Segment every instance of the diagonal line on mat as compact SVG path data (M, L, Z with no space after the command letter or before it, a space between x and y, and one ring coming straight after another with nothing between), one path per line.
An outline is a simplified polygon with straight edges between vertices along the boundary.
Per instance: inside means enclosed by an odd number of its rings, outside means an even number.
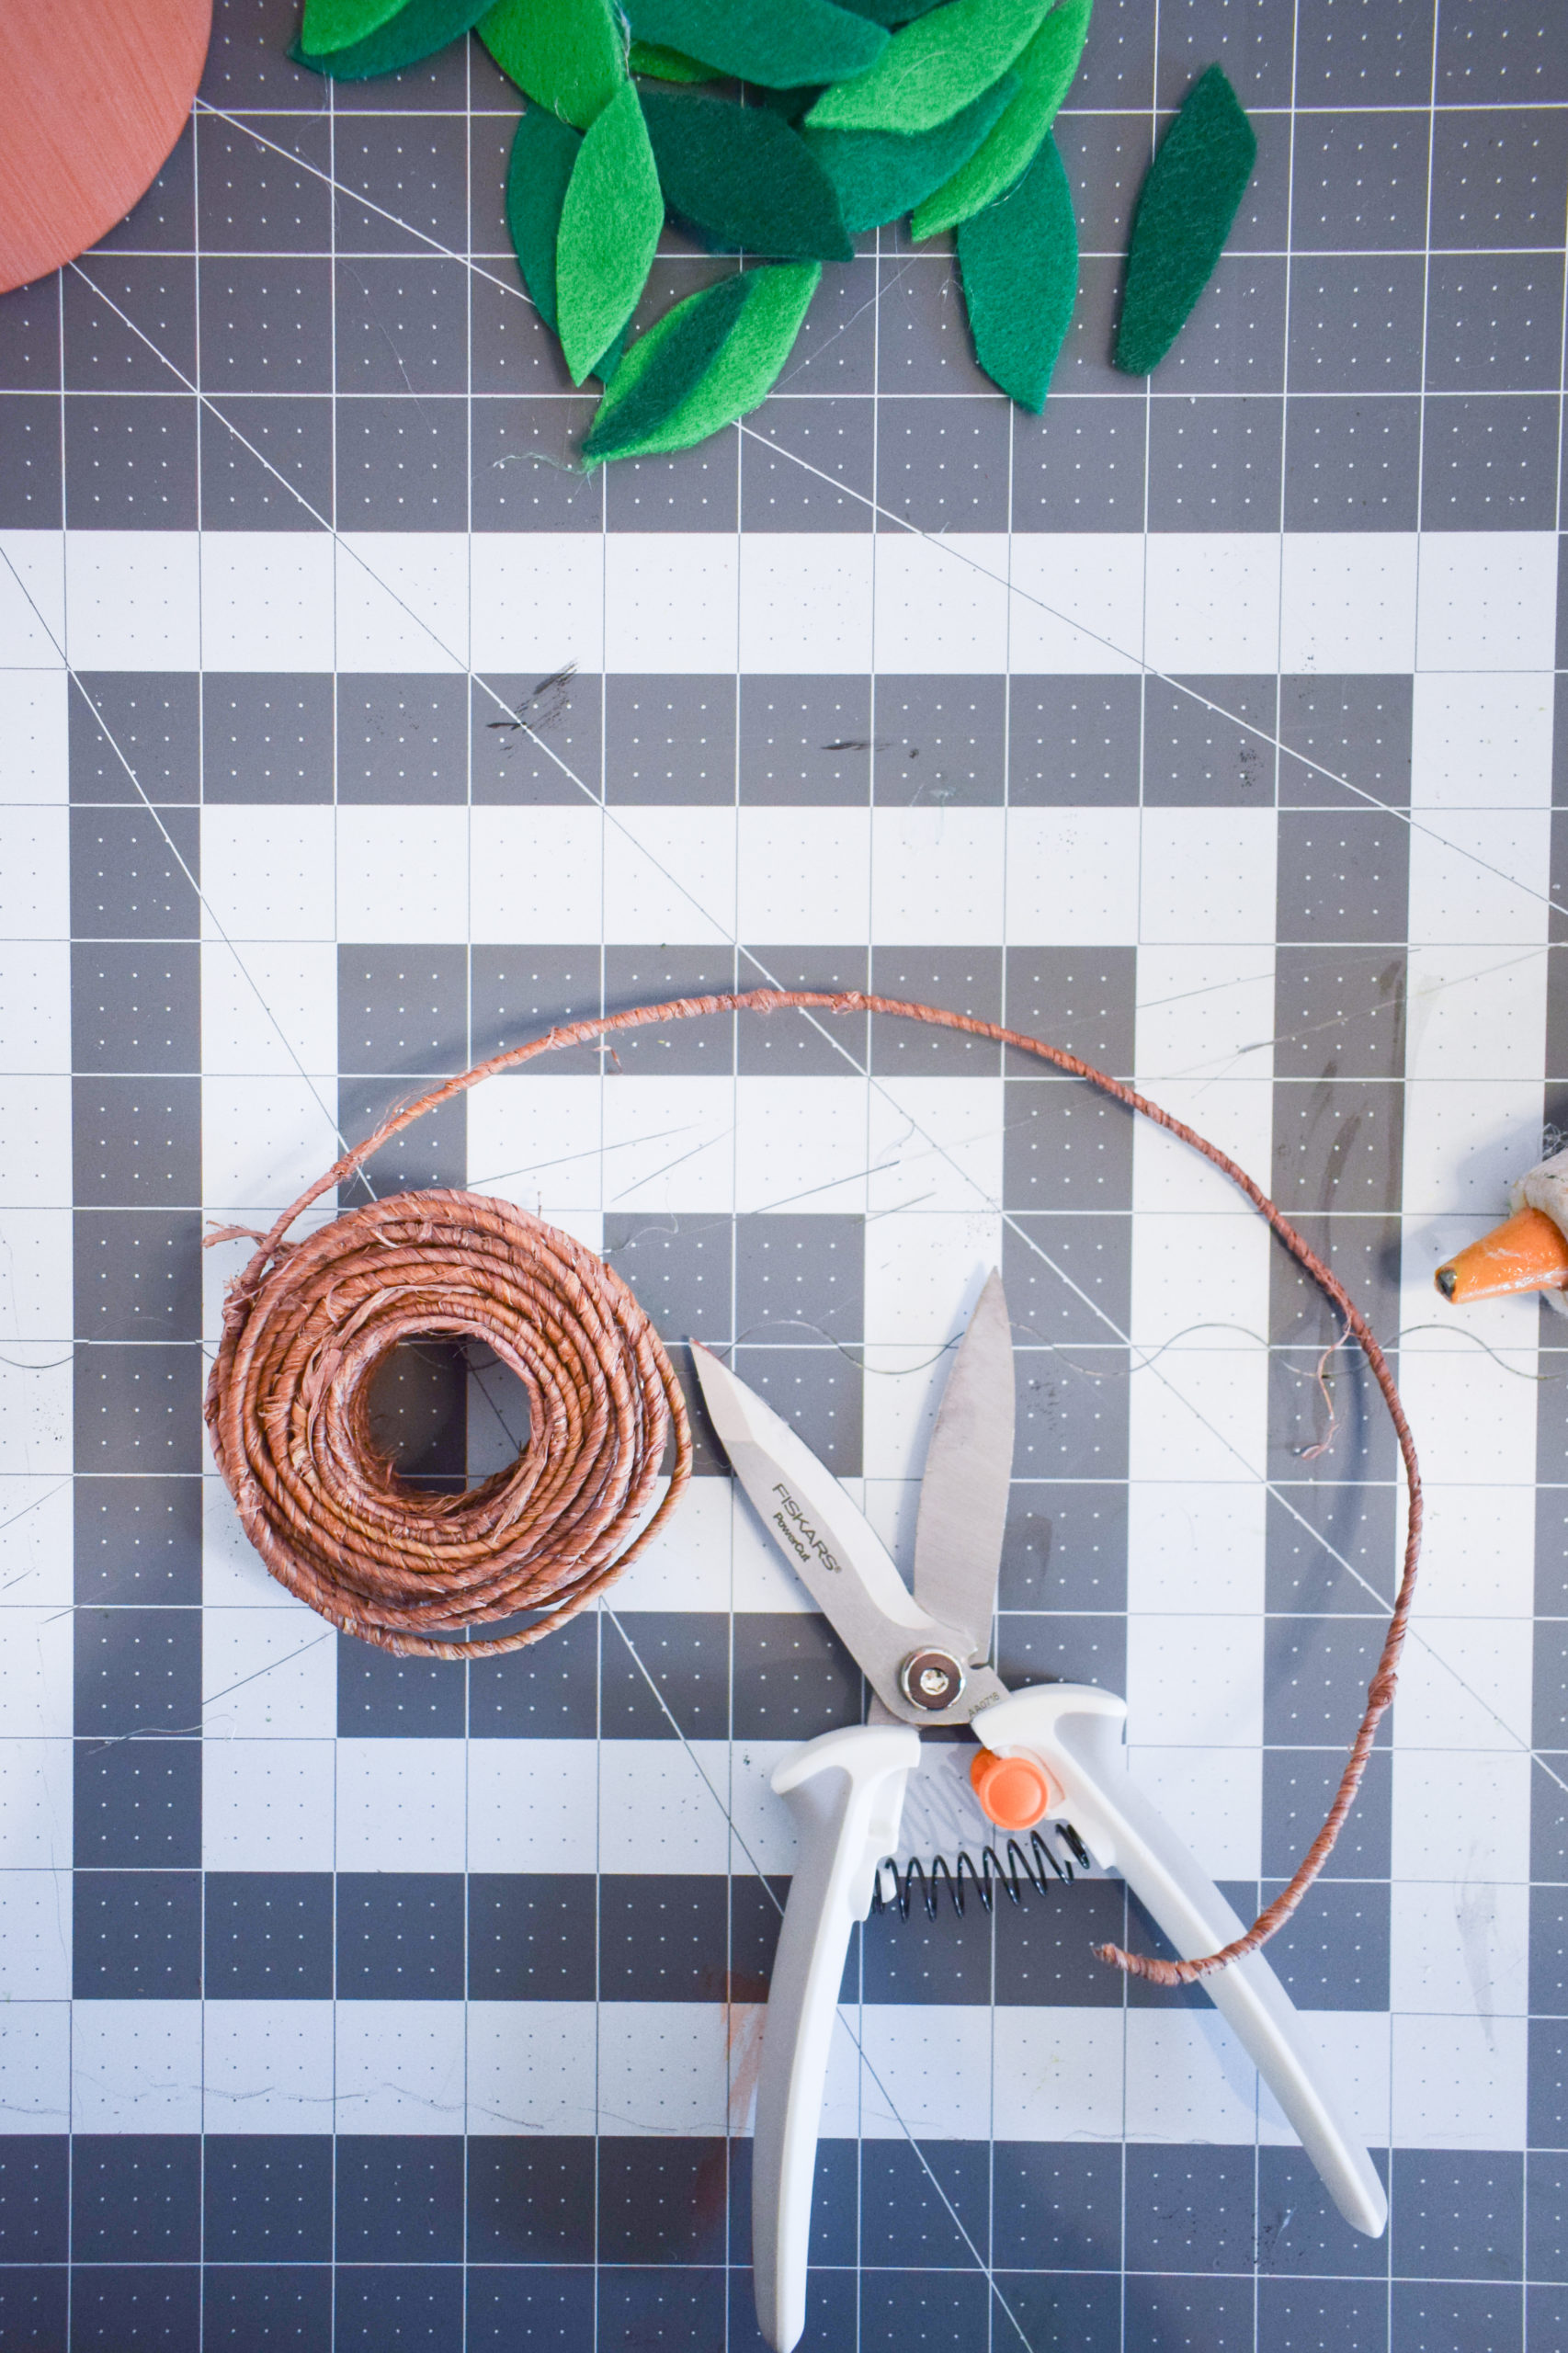
M449 260L460 263L472 273L514 296L529 309L537 308L522 284L487 270L469 255L462 254L339 180L331 173L253 128L249 121L199 97L192 112L220 120L325 184L334 194L359 205Z

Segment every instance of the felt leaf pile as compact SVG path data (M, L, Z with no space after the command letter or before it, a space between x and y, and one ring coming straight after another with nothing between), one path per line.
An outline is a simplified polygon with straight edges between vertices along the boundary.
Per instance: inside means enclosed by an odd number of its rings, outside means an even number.
M665 202L714 246L788 258L852 259L853 252L832 179L807 144L780 117L765 108L742 108L717 98L647 92L641 101Z
M1214 270L1256 164L1257 140L1222 68L1214 64L1194 85L1156 154L1139 197L1133 222L1114 365L1125 372L1146 375L1165 357Z
M915 242L956 230L958 272L980 368L1028 411L1042 409L1077 295L1078 245L1073 196L1051 128L1078 70L1093 0L306 0L295 57L335 77L401 70L472 28L525 98L507 167L506 214L524 287L578 385L593 375L606 387L581 451L585 466L685 449L746 415L778 383L825 262L853 260L853 238L908 217ZM1114 364L1145 373L1165 354L1214 268L1256 160L1256 139L1238 99L1217 65L1199 78L1153 159L1134 217ZM763 264L735 270L630 335L667 217L709 247Z

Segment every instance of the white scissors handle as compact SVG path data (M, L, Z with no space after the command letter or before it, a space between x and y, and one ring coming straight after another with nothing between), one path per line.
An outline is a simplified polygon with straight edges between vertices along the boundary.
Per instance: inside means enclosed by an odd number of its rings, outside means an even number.
M1070 1821L1104 1867L1119 1870L1182 1957L1191 1959L1221 1948L1244 1933L1244 1924L1129 1774L1122 1739L1125 1701L1095 1687L1058 1684L1022 1690L977 1714L972 1728L988 1747L1003 1752L1027 1751L1043 1765L1062 1802L1051 1810ZM1381 2234L1388 2218L1385 2193L1364 2146L1326 2082L1324 2062L1310 2052L1290 1998L1262 1955L1255 1952L1200 1981L1280 2104L1343 2217L1371 2237Z
M792 1806L800 1847L771 1977L757 2092L753 2174L753 2257L756 2307L762 2332L775 2353L790 2353L804 2330L811 2209L819 2130L835 2018L851 1928L869 1912L878 1862L897 1847L906 1776L919 1765L920 1736L912 1728L850 1727L827 1733L791 1752L774 1772L772 1787Z

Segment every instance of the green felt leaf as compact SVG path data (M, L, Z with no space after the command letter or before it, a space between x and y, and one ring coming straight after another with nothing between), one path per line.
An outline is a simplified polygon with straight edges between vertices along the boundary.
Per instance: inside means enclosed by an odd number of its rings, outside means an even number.
M645 281L664 222L664 204L637 92L629 81L592 123L578 150L562 202L556 256L556 322L573 381L581 383L630 316Z
M557 242L564 199L582 141L581 135L543 108L530 104L519 121L511 150L506 189L506 220L524 283L542 320L551 330L557 330ZM624 339L624 329L591 371L608 382Z
M680 97L651 90L642 96L643 114L667 206L721 247L791 259L850 259L854 256L833 182L807 144L778 115L765 108L745 108L721 98Z
M667 452L691 447L759 405L774 384L789 355L821 274L817 263L782 264L743 273L679 303L631 346L601 404L583 449L588 468L609 459Z
M888 37L880 27L828 0L629 0L634 36L710 62L724 73L762 85L783 88L832 82L866 72L885 50Z
M822 93L822 85L817 84L792 88L775 89L763 85L754 85L749 95L751 102L767 107L792 126L798 126Z
M582 142L581 135L544 108L531 104L519 119L511 150L506 188L507 225L525 285L546 325L556 329L556 247L563 202Z
M892 28L927 13L941 0L840 0L840 4L872 21Z
M1160 146L1140 194L1132 225L1115 360L1119 370L1147 375L1166 354L1215 267L1256 161L1256 139L1248 119L1221 68L1216 63L1197 81Z
M749 300L755 273L737 272L680 302L637 339L614 393L602 401L584 447L594 460L619 455L661 426L713 362Z
M911 135L884 131L806 130L802 136L835 184L846 229L854 233L896 220L945 183L988 136L1019 86L1010 73L958 114L926 132Z
M1020 89L989 136L949 181L918 206L911 227L916 243L955 225L988 205L1024 172L1050 129L1077 70L1090 19L1092 0L1059 0L1015 63Z
M1028 171L1006 194L960 226L957 243L964 295L980 364L999 388L1034 414L1043 407L1055 363L1071 318L1078 280L1078 240L1070 188L1055 141L1048 132Z
M630 48L630 66L632 73L676 82L702 83L722 78L716 71L674 50L653 42L633 40Z
M528 97L585 131L627 81L624 35L611 0L498 0L478 22L479 36L498 65Z
M397 0L388 6L385 0L308 0L300 35L292 54L296 62L333 78L359 79L400 70L438 51L471 28L483 10L471 0Z
M807 119L816 129L858 129L915 133L935 128L974 100L1009 68L1039 28L1050 0L949 0L894 35L871 70L853 82L841 83L825 92Z
M354 46L382 29L406 6L406 0L306 0L299 37L300 48L310 54L325 55Z

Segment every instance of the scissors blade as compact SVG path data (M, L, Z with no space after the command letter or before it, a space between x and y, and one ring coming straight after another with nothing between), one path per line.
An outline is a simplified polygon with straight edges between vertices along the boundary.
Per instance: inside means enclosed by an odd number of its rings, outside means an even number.
M914 1587L916 1599L934 1618L962 1630L969 1643L966 1662L987 1656L1003 1547L1015 1440L1015 1380L1010 1323L999 1272L994 1270L983 1287L955 1358L929 1445L918 1510L914 1559Z
M737 1477L782 1553L856 1659L880 1699L898 1721L926 1724L965 1722L1006 1693L989 1668L970 1673L956 1706L938 1713L914 1709L900 1688L899 1669L915 1652L931 1647L968 1658L961 1630L932 1618L909 1592L885 1547L837 1481L770 1407L711 1352L693 1341L692 1356L707 1409Z

